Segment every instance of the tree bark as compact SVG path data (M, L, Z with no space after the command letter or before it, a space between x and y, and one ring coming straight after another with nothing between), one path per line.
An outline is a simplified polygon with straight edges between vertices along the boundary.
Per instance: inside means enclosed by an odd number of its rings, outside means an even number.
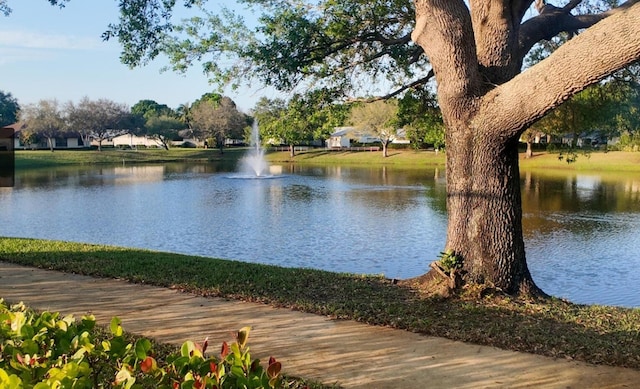
M452 250L464 259L465 282L491 285L501 289L510 294L540 294L540 290L536 287L527 268L522 228L522 216L517 141L504 144L489 142L481 135L473 135L470 130L468 135L461 140L447 139L447 196L448 224L446 250ZM462 172L467 172L463 179L458 175Z

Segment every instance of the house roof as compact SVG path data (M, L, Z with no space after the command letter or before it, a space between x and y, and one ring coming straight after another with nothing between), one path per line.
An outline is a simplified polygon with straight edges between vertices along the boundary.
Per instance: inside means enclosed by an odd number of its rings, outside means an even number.
M17 137L17 135L21 130L27 126L23 123L18 122L11 124L10 124L1 128L0 129L2 132L2 138L7 138L13 136L13 137Z
M13 130L13 133L14 135L19 132L27 126L25 124L20 122L17 122L3 127L0 129L5 130Z
M351 131L346 129L340 129L342 130L337 130L332 133L331 136L332 137L341 137L346 135Z

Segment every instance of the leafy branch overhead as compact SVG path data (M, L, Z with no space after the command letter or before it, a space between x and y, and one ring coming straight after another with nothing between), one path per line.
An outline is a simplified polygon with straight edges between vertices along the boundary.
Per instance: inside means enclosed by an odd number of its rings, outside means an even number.
M108 26L103 39L118 39L122 46L121 60L132 67L144 64L161 54L167 54L173 70L184 71L198 63L217 85L237 84L243 80L257 79L280 90L291 90L301 85L320 85L340 90L349 96L371 94L393 96L404 90L425 84L435 76L422 47L411 40L411 32L417 27L414 1L407 0L342 1L328 0L312 2L300 0L238 0L238 10L231 10L208 0L167 1L159 0L128 0L121 2L120 20ZM575 32L588 27L618 10L627 8L637 0L628 1L616 10L611 10L606 2L592 1L583 2L574 0L563 6L557 6L538 0L507 1L505 5L515 16L513 22L518 34L517 57L523 58L537 42L550 39L563 32ZM471 1L471 8L491 7L492 2ZM482 30L475 31L476 46L484 46ZM369 89L377 83L386 86L383 91ZM516 61L515 66L522 67L522 61ZM50 0L54 4L65 4L60 1ZM187 15L180 20L176 15Z

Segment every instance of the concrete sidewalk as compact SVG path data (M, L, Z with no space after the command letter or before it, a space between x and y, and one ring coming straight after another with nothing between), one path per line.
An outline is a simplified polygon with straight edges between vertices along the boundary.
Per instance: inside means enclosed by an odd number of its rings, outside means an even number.
M592 365L446 340L387 328L376 327L349 321L338 321L319 316L256 304L213 298L204 298L168 289L109 279L100 279L31 268L0 262L0 297L12 302L23 301L34 309L74 313L78 319L82 314L93 313L100 324L107 324L113 316L121 317L124 330L178 345L187 340L202 341L206 336L214 349L225 340L229 341L236 330L248 325L252 327L249 344L253 356L265 361L271 354L282 362L284 370L289 374L314 379L328 384L337 383L346 388L564 388L631 388L640 386L640 370Z

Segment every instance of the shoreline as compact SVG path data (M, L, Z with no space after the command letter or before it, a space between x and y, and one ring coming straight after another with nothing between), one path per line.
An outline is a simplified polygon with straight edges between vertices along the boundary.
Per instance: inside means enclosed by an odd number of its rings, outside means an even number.
M249 148L235 148L225 149L222 155L218 149L181 149L175 148L167 151L158 149L132 150L102 149L104 151L88 150L24 151L20 150L15 152L15 160L16 170L62 166L87 165L106 165L172 163L223 163L236 164L244 155ZM446 167L446 152L403 150L391 149L389 157L383 158L381 152L330 151L323 149L317 149L312 151L302 152L291 158L287 152L279 151L271 151L264 154L268 163L286 163L320 165L371 166L383 166L410 169L430 167ZM589 156L579 155L576 161L570 164L558 159L559 155L555 153L539 152L529 159L524 157L524 153L520 154L520 171L568 172L620 174L640 173L640 152L631 152L613 151L611 152L592 152Z

